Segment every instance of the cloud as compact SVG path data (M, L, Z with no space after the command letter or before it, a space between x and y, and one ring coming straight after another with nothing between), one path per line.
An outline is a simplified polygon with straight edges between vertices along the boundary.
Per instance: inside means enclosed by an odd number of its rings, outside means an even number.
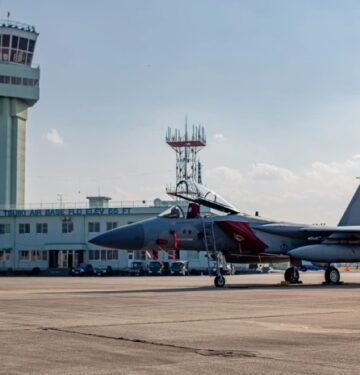
M219 166L212 169L208 170L205 171L206 179L213 180L221 181L224 183L241 184L243 181L243 177L239 171L225 166Z
M336 224L341 216L355 191L358 181L354 178L360 174L360 158L355 155L344 160L327 162L317 161L293 170L287 169L280 166L267 163L257 163L249 166L247 170L241 171L223 166L219 166L206 172L206 180L208 186L242 211L253 213L257 210L264 216L279 220L308 223L321 223Z
M226 138L225 138L224 134L220 133L217 133L213 135L213 139L218 142L225 141Z
M60 135L56 129L52 129L49 133L48 132L45 138L50 142L56 144L64 144L63 139Z
M251 171L248 174L251 178L259 180L280 180L286 182L291 182L299 178L293 172L289 170L275 165L264 163L257 163L252 165Z

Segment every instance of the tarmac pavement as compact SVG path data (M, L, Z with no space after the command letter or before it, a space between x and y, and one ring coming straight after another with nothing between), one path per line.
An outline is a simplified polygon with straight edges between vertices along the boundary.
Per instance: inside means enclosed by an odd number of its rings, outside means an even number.
M308 272L301 274L304 285L279 286L283 273L233 276L227 278L229 287L215 290L210 277L51 277L0 277L0 374L281 374L360 374L360 272L342 272L343 285L323 286L323 272Z

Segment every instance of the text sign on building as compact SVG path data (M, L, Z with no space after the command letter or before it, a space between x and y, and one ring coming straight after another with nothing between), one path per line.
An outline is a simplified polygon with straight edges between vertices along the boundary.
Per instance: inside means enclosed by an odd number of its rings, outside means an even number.
M6 210L0 211L0 216L13 217L21 217L44 216L70 216L93 215L128 215L132 213L130 208L91 208L87 209L51 209L19 210Z

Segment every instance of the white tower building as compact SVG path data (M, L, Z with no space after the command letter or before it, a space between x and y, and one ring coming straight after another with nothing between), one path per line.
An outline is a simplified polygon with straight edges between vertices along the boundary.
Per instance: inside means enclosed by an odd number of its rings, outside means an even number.
M27 113L27 109L35 104L39 98L39 85L40 69L32 66L33 55L38 34L32 26L8 20L0 21L0 209L23 208L25 201L25 141Z

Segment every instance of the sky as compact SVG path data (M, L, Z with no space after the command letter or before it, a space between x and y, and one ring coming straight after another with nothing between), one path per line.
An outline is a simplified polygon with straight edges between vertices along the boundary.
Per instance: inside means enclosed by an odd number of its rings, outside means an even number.
M27 203L56 202L60 193L65 201L84 201L88 195L108 195L115 201L166 199L165 186L175 183L175 154L164 141L167 126L183 129L186 115L190 124L200 124L206 128L207 146L199 154L202 162L204 183L242 211L276 219L296 222L337 224L359 182L356 178L360 173L360 5L359 1L305 0L225 0L110 0L96 1L0 0L0 14L3 19L9 10L11 19L34 25L39 33L34 61L41 69L40 100L29 112L26 149L26 199Z

